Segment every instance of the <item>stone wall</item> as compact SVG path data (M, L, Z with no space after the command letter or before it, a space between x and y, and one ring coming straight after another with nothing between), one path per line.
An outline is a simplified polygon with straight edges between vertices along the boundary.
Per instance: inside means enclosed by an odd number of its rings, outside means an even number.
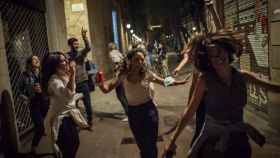
M49 50L52 51L63 51L63 52L67 51L67 39L65 19L64 6L64 1L62 0L46 0L46 23L47 27L48 37Z
M112 13L112 2L109 0L93 0L95 1L88 0L87 3L89 9L88 10L89 22L90 34L94 48L94 54L96 58L96 62L100 69L104 71L106 78L108 78L112 77L112 64L109 58L107 44L108 46L108 43L113 41L112 22L111 11Z

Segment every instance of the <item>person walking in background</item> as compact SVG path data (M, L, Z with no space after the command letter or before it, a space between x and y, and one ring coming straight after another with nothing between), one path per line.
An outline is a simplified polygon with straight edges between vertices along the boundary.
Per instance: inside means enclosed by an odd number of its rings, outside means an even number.
M147 49L148 63L151 67L153 63L153 50L154 48L152 43L150 42L147 47Z
M41 85L41 78L40 69L41 65L38 56L34 55L32 55L27 59L26 64L26 70L23 74L23 79L21 84L20 87L22 93L22 97L26 99L30 105L29 104L30 116L34 126L34 135L32 141L31 153L36 154L36 149L38 146L42 137L44 134L44 119L47 113L48 109L48 100L47 96L43 91Z
M79 46L79 42L76 38L72 38L68 39L68 45L70 49L71 50L67 53L69 61L75 61L76 63L76 86L76 91L79 93L83 93L83 100L85 107L87 116L88 124L92 125L93 114L90 94L90 90L88 84L88 80L89 80L86 68L86 58L91 49L89 43L86 33L88 32L82 28L81 32L82 36L85 46L86 47L80 50L79 51L80 44Z
M114 65L114 68L115 76L117 72L121 65L124 61L125 60L125 56L118 50L116 44L112 42L108 44L109 52L109 54L110 58ZM126 116L127 116L128 112L127 106L128 106L127 100L125 96L124 88L122 83L118 85L115 90L117 97L120 102L122 106ZM127 117L122 120L123 121L128 121Z

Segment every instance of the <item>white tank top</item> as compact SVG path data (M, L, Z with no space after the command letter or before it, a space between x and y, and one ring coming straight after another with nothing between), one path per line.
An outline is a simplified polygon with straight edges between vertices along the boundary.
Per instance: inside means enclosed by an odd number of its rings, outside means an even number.
M128 102L128 105L133 106L135 106L143 104L153 99L154 95L153 83L148 79L152 76L151 75L150 73L147 73L147 77L145 79L138 83L132 83L130 82L126 79L124 79L123 85L125 90L125 94Z

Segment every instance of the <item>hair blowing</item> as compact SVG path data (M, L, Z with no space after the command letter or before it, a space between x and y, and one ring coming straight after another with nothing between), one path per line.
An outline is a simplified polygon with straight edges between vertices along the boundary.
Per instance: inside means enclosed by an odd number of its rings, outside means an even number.
M244 39L244 34L238 32L234 32L230 30L219 30L218 32L207 34L209 35L198 34L191 40L189 48L190 46L192 49L192 55L195 67L200 71L203 72L213 69L210 63L208 56L208 48L210 44L214 44L215 45L220 49L224 49L228 54L230 63L234 60L234 56L239 57L241 56L242 52L242 39Z

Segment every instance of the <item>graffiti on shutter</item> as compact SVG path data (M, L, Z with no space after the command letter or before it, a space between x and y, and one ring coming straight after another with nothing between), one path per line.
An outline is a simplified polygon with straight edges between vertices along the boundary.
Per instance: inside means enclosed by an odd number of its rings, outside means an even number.
M260 77L265 79L269 79L269 73L268 46L268 12L268 4L267 0L228 0L224 2L225 22L227 28L234 28L238 27L238 30L246 33L247 38L243 40L243 54L240 59L240 68L246 70L251 71L257 73ZM267 90L260 86L255 84L250 84L248 87L248 100L251 105L254 105L255 109L259 110L267 114L267 105L268 103ZM237 21L234 20L237 19Z

